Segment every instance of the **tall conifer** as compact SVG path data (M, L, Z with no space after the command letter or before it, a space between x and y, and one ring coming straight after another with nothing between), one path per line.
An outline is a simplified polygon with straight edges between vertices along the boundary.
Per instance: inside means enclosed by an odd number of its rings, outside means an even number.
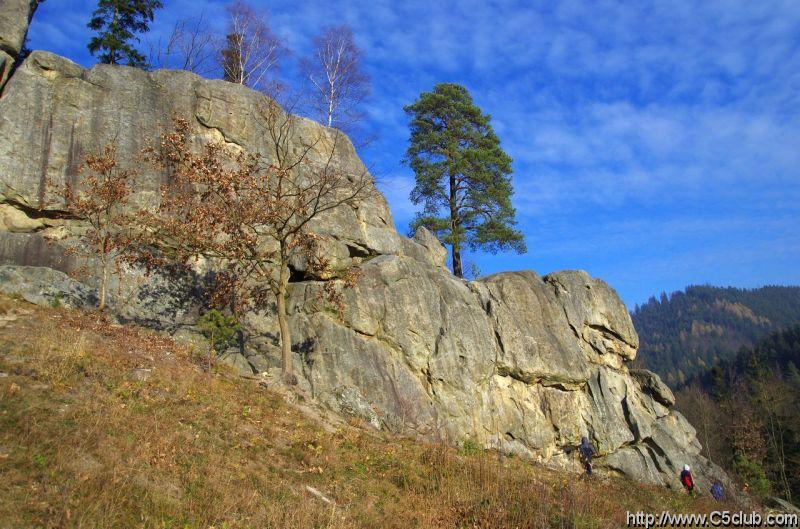
M474 103L467 89L457 84L443 83L435 86L433 91L422 93L417 101L404 109L411 118L411 130L410 141L405 160L415 172L416 184L411 194L412 203L423 205L423 210L417 216L411 228L424 226L437 234L442 241L451 247L454 274L463 277L461 252L466 248L487 250L493 253L502 250L513 250L524 254L526 247L522 233L516 230L515 211L510 201L513 191L511 183L511 158L503 151L490 123L490 116L483 113Z

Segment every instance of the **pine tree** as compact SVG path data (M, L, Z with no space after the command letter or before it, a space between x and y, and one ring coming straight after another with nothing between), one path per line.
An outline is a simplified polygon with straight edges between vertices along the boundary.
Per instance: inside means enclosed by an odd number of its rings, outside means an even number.
M241 81L244 77L241 57L242 39L241 34L229 33L226 37L226 46L220 51L221 59L221 64L223 72L223 78L225 81L232 82L239 84L245 84Z
M87 26L99 33L91 39L88 47L93 56L98 54L99 59L102 63L113 64L119 64L124 60L127 65L142 68L148 67L145 57L132 46L131 41L138 41L136 34L148 31L150 22L154 20L154 11L162 6L161 0L99 0L97 8Z
M461 253L466 246L473 250L484 249L493 252L511 249L521 253L526 251L523 234L515 230L515 211L511 204L511 158L503 151L490 123L490 118L476 106L466 88L457 84L443 83L435 86L433 91L422 93L417 101L403 108L411 118L411 135L405 161L415 171L416 183L410 198L415 205L423 204L423 211L418 213L411 230L424 226L437 234L443 242L451 246L453 271L456 276L463 277Z

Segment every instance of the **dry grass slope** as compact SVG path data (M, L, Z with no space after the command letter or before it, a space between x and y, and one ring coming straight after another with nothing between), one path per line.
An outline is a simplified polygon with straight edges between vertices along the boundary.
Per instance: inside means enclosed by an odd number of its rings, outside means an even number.
M16 300L0 299L0 528L106 528L247 528L251 527L388 528L611 528L624 527L626 510L702 512L715 508L706 497L699 500L618 479L586 479L482 451L466 442L460 450L367 431L351 423L333 426L320 423L254 381L238 378L221 367L208 374L192 350L152 331L114 325L97 316L68 310L37 308ZM307 485L333 500L329 504L307 491Z

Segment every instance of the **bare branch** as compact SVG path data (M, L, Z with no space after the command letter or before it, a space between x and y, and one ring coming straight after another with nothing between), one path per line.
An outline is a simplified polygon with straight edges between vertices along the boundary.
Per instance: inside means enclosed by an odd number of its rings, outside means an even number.
M375 192L369 173L349 174L336 165L338 148L343 136L319 127L306 128L299 126L297 117L285 112L271 98L265 97L258 107L272 152L267 157L233 149L222 143L208 143L199 153L191 151L188 121L175 117L173 130L163 135L158 148L150 147L145 152L145 158L170 174L170 182L162 189L160 206L154 211L141 211L138 222L147 267L173 263L187 264L201 259L212 260L219 277L211 300L238 313L248 309L261 310L277 304L285 374L292 375L291 343L285 304L291 263L300 258L315 277L335 277L326 256L319 251L320 236L309 229L310 223L324 213L338 207L356 208ZM342 298L331 285L329 299L338 304ZM299 138L300 129L313 137Z
M176 21L172 31L165 44L160 41L150 44L150 63L153 67L162 68L182 69L202 75L206 75L214 70L214 58L217 52L218 40L207 22L203 13L198 16Z
M358 107L370 93L370 82L368 76L362 72L362 53L355 43L351 29L347 25L327 27L315 40L313 56L302 61L301 68L312 89L313 94L312 105L317 117L330 127L343 129L364 118Z
M219 53L219 59L225 80L257 89L271 89L268 77L276 72L285 48L281 41L271 30L266 21L266 17L241 0L236 0L227 7L227 11L229 19L227 33Z

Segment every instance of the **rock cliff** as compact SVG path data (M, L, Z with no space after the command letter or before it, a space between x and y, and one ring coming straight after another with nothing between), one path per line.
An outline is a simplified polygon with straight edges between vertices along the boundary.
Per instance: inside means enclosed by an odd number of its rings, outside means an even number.
M727 481L722 471L702 457L693 427L672 407L675 398L655 374L627 367L638 351L638 339L625 306L609 285L577 270L541 276L533 272L502 273L471 282L453 277L444 266L446 250L424 229L411 240L397 234L386 201L378 194L356 209L340 208L323 217L314 229L325 237L326 252L340 266L358 265L362 273L354 289L345 290L346 309L342 315L330 311L318 300L325 283L298 272L292 284L289 305L296 360L303 387L320 403L342 414L360 416L368 425L456 442L468 440L564 468L579 470L575 449L582 435L589 435L599 450L598 468L647 482L675 486L681 466L692 464L701 486L716 477ZM43 304L57 298L68 305L89 306L96 302L96 279L92 274L78 281L65 275L80 264L64 253L63 244L80 233L81 222L51 192L65 181L79 186L82 157L115 140L122 164L138 164L136 156L147 140L157 138L175 112L191 121L197 144L217 139L269 154L255 93L241 86L177 71L146 72L132 68L98 65L88 70L52 54L34 51L5 84L0 101L0 290ZM120 318L136 321L188 333L197 314L191 300L192 282L157 280L125 268L115 278L111 306ZM247 344L227 357L239 369L251 372L268 371L278 365L277 324L271 314L249 314L246 320ZM153 200L165 176L141 167L135 201ZM296 119L291 132L298 146L309 136L335 134L310 120ZM366 171L349 142L339 150L336 163L348 172Z
M23 48L30 18L33 11L32 0L4 0L0 13L0 88L1 90L10 74L15 61Z

